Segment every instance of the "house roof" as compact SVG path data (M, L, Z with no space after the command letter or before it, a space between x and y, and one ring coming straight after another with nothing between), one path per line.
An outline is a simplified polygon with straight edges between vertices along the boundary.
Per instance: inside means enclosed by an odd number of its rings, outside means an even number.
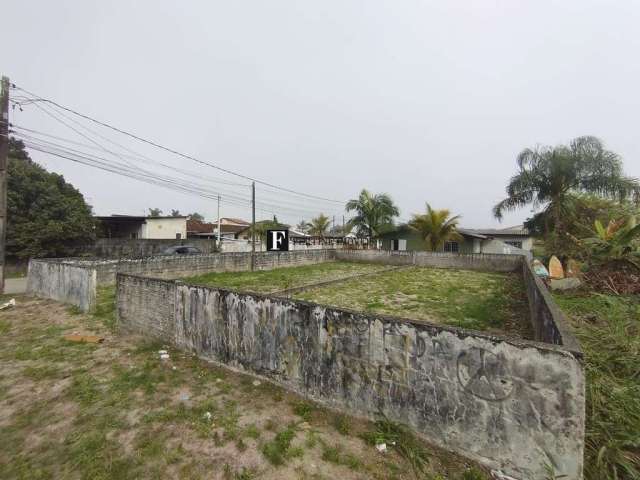
M187 233L213 233L214 226L210 223L201 222L197 220L187 220Z
M487 236L530 236L529 231L521 225L517 225L519 226L515 226L502 229L459 229L459 232L463 230L471 234L475 234Z
M105 221L145 221L148 219L186 219L186 216L145 216L123 215L115 214L108 216L99 216L93 217L100 220Z
M243 220L244 219L225 217L221 217L220 220L221 226L223 225L227 225L246 226L250 225L250 222ZM217 224L217 220L211 223Z

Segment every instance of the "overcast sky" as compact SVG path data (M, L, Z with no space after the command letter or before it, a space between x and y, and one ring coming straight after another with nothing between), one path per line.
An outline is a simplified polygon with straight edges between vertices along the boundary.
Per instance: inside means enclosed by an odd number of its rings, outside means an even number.
M627 173L640 178L640 144L638 140L640 105L640 1L381 1L373 0L271 1L24 1L5 2L2 15L0 71L20 86L95 117L201 159L288 188L338 200L353 198L362 188L389 193L400 207L403 220L424 209L425 202L461 215L464 227L497 226L490 208L504 196L504 187L515 170L515 157L521 149L538 144L559 144L581 135L596 135L623 157ZM148 207L203 212L209 220L216 217L214 201L152 186L33 151L32 157L77 186L99 214L141 214ZM337 215L336 223L341 222L342 207L258 189L258 200L267 199L270 205L257 214L259 219L273 213L290 223L320 211ZM212 179L246 183L215 170L99 130L103 134L144 155ZM31 105L11 114L12 123L87 143ZM222 215L250 218L249 209L224 204L225 191L248 199L249 187L210 184L210 189L224 188ZM503 226L517 224L532 213L528 207L504 218Z

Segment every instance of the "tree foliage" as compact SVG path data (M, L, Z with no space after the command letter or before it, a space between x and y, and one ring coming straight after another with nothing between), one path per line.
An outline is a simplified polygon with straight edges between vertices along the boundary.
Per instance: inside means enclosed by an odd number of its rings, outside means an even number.
M194 212L187 215L188 219L191 220L200 222L204 222L205 219L203 215L197 212Z
M75 254L78 246L92 242L95 238L95 225L92 215L92 209L85 201L83 195L60 175L48 171L33 161L25 150L22 142L11 138L9 144L8 181L7 187L7 254L18 258L67 256Z
M565 234L565 219L570 217L575 193L589 193L605 198L621 200L632 198L640 201L640 185L637 180L624 175L620 157L612 151L606 150L600 140L591 136L577 137L567 146L545 147L523 150L517 157L518 172L511 179L507 187L507 197L494 207L493 212L496 218L501 219L505 211L510 211L531 204L535 207L545 205L542 228L545 234L555 231L559 237Z
M174 217L180 217L181 215L180 211L178 210L172 209L171 212L171 216Z
M323 237L327 232L329 228L330 222L329 218L325 215L321 213L316 217L311 220L311 222L307 224L307 232L312 235Z
M437 251L441 250L447 241L461 241L462 237L457 231L458 222L460 217L458 216L451 217L448 209L434 210L427 202L426 207L426 213L422 214L414 214L408 225L411 229L419 233L426 243L429 251Z
M149 208L149 216L153 217L157 217L161 216L163 212L162 209L158 208Z
M392 228L394 217L399 216L399 210L389 195L385 193L373 194L364 188L360 193L358 198L348 201L346 205L346 211L353 211L357 214L349 221L349 226L357 229L358 234L366 236L370 239Z
M640 269L640 224L638 224L635 216L615 220L611 220L606 228L598 219L594 223L594 235L581 241L588 248L588 252L591 258L597 262L601 263L620 262L629 262Z

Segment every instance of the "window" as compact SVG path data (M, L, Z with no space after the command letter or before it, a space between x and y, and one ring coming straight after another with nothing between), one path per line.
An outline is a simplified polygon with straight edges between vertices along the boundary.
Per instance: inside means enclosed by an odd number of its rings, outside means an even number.
M505 241L504 243L508 245L510 245L517 248L522 249L522 241Z
M181 239L181 233L176 233L176 239Z
M459 253L459 242L449 241L444 243L444 251L447 252L455 253Z

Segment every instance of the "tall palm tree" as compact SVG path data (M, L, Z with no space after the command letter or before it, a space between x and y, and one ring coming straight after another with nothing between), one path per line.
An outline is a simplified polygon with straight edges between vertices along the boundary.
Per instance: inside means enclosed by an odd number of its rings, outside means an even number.
M310 223L307 224L308 233L312 235L323 237L329 228L330 220L325 214L321 214L316 217L312 219Z
M366 234L369 239L383 232L383 230L393 224L393 218L399 215L399 210L395 205L389 195L385 193L373 194L364 189L360 193L358 198L349 200L346 205L346 211L355 211L356 215L349 221L349 227L356 227L359 234Z
M306 233L308 228L308 222L306 222L303 218L296 226L296 228L299 232Z
M407 224L411 229L419 233L426 242L429 251L437 251L441 250L446 242L451 241L461 241L463 237L457 232L457 227L460 216L450 217L450 211L446 209L434 210L427 202L426 207L426 214L413 214L413 219Z
M523 150L517 157L518 172L511 179L506 189L508 196L494 207L493 212L496 218L502 219L504 211L511 211L531 204L535 207L546 203L545 211L546 217L545 233L554 230L560 234L563 230L563 218L571 213L572 193L591 193L607 198L625 199L633 195L637 201L640 197L640 185L637 180L624 175L620 156L606 149L597 137L585 136L576 138L567 146L546 147Z

